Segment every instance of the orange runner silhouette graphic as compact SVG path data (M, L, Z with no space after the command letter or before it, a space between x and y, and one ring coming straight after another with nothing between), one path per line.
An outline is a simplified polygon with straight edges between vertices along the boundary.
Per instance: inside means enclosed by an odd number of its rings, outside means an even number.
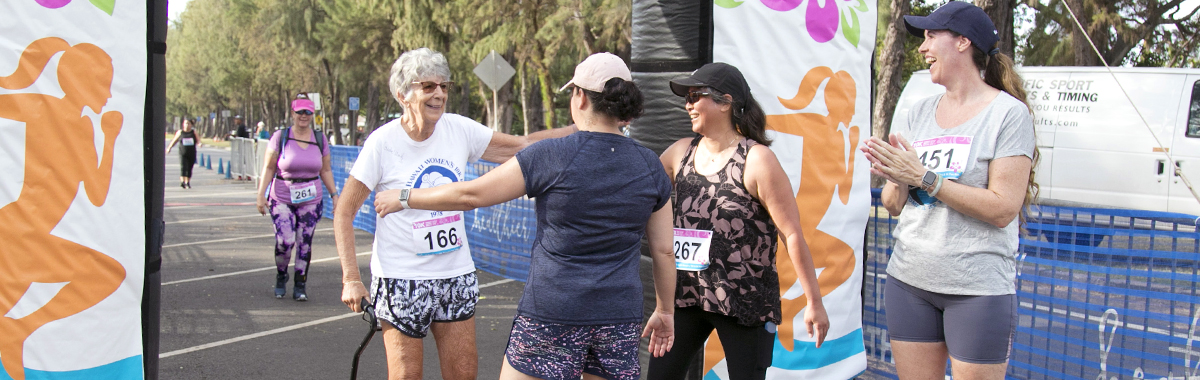
M854 80L847 71L833 72L829 67L816 67L809 71L802 80L796 96L791 99L778 99L787 109L802 110L812 102L821 83L828 79L825 89L824 98L829 114L802 113L767 116L767 129L804 137L801 178L796 198L803 232L813 258L815 268L824 268L818 275L818 284L824 297L851 277L856 265L854 248L837 238L816 228L830 207L835 192L842 204L848 204L854 173L854 149L859 143L859 127L849 125L855 112L856 90ZM794 327L792 321L807 304L807 296L802 296L782 304L783 321L778 330L778 337L785 350L793 350ZM776 258L782 293L786 292L797 279L785 245L781 244ZM848 142L840 127L848 130Z
M823 97L830 114L800 113L781 115L767 115L767 129L803 137L803 150L800 186L796 197L803 233L813 258L815 268L825 268L819 273L818 282L823 298L851 277L856 265L854 248L837 238L816 228L831 205L835 192L843 205L848 203L854 175L854 149L859 143L859 127L849 125L855 112L856 89L854 79L845 71L833 72L829 67L816 67L806 73L799 86L797 94L791 99L778 98L781 104L792 111L806 108L816 96L820 85L828 79ZM782 322L778 327L778 338L783 347L789 351L794 349L795 326L793 321L807 304L807 295L782 302ZM798 279L787 251L785 242L779 241L776 257L781 293L786 293ZM714 330L705 349L704 373L708 373L724 356L720 342ZM848 130L848 143L846 136L839 128Z
M91 204L101 206L105 203L112 175L114 143L124 121L120 112L104 112L100 121L103 137L103 150L99 159L95 148L93 120L81 115L86 107L99 114L111 96L113 69L111 57L96 45L83 43L72 46L62 39L50 37L34 41L22 52L16 71L7 77L0 77L0 87L13 90L27 88L39 77L53 56L60 52L57 75L64 97L26 93L0 95L0 118L24 122L26 127L24 178L19 196L15 201L0 208L0 270L0 362L9 376L16 380L24 380L23 347L26 340L34 331L46 324L78 313L95 305L113 293L127 276L124 267L111 257L84 246L50 234L75 199L81 183ZM67 283L57 294L39 309L17 319L8 314L33 283Z

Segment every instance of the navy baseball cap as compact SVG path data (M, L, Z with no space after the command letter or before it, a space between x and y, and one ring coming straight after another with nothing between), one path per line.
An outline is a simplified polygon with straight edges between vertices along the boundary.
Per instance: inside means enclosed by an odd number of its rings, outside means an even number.
M677 96L686 96L690 87L708 87L732 96L735 103L744 106L751 93L750 87L741 72L735 67L726 63L714 62L705 65L695 71L689 76L675 79L670 81L670 88Z
M905 25L909 33L920 38L924 38L924 30L950 30L968 38L977 49L989 54L993 54L999 51L994 48L999 39L998 33L992 20L981 8L963 1L949 1L948 3L937 9L928 16L904 15Z

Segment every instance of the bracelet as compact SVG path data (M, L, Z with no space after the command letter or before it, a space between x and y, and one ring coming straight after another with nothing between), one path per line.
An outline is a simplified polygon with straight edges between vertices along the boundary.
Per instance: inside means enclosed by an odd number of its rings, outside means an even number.
M933 190L929 192L930 197L935 197L938 192L939 192L941 187L942 187L944 179L945 178L938 174L936 184Z
M343 283L344 285L355 284L353 283L363 284L363 282L358 280L354 280L356 281L348 281Z

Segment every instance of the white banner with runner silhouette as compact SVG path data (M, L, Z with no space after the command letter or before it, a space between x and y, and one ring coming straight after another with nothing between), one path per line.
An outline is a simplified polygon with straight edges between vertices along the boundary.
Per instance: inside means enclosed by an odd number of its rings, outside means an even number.
M753 95L767 113L768 137L775 141L771 147L783 166L796 194L803 232L813 256L830 324L829 333L820 349L807 334L802 316L809 299L802 291L784 245L780 243L776 261L783 300L783 322L779 327L768 379L850 379L866 369L862 323L861 293L864 233L870 205L869 164L857 147L870 136L871 55L874 49L877 3L860 0L715 0L714 5L713 61L732 64L740 69L751 86ZM705 354L704 378L727 378L725 360L717 339L710 338Z
M5 21L0 24L0 226L0 310L0 379L144 379L140 312L143 288L145 252L143 131L147 74L147 2L116 0L24 0L0 2Z

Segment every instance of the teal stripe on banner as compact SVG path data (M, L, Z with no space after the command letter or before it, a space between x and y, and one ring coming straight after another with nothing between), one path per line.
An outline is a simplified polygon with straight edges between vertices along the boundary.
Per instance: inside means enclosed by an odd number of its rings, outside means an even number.
M137 355L108 364L86 369L71 371L45 371L29 369L25 369L26 380L92 380L96 379L115 380L139 380L144 378L142 355ZM4 371L0 370L0 380L14 380Z
M811 370L827 366L864 352L863 330L860 328L844 336L833 340L826 340L819 349L815 347L815 342L794 341L794 350L790 352L785 349L777 338L774 344L772 367L790 370ZM795 334L807 334L801 326L797 326Z
M832 340L826 340L819 349L815 347L815 342L794 341L794 350L790 352L783 347L779 340L775 339L773 352L772 367L788 370L812 370L827 366L841 361L865 351L862 328L860 328L842 337ZM709 370L702 380L720 380L715 371ZM796 330L797 334L807 334L802 330Z

